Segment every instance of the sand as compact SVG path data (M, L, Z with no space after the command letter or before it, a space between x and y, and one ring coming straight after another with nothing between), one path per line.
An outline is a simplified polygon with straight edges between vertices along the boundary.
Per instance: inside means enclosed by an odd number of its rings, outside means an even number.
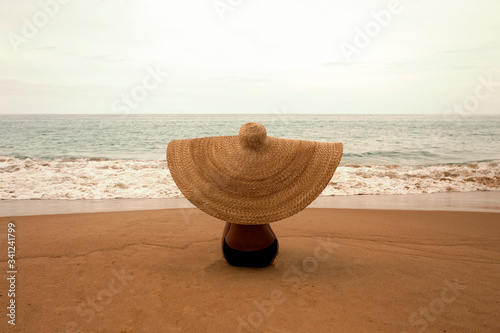
M7 223L12 220L16 226L16 326L7 324L8 282L4 277L0 283L0 302L5 312L0 327L0 332L500 332L500 214L481 212L370 210L308 208L295 216L272 224L281 245L274 265L260 269L230 267L222 257L220 237L224 223L195 209L177 209L142 211L32 216L1 218L2 255L0 259L5 273L7 265Z

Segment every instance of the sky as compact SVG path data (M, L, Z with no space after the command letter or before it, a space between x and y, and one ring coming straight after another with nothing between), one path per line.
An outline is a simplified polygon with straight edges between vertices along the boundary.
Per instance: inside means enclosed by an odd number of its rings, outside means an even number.
M181 114L301 113L309 114L500 114L500 1L496 0L371 0L266 0L40 0L4 1L0 1L0 114Z

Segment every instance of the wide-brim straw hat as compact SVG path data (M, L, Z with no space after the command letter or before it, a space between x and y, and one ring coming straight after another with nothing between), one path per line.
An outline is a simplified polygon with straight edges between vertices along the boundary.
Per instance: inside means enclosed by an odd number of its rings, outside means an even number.
M227 222L246 225L265 224L283 219L299 212L308 206L320 194L330 181L342 157L343 145L338 142L333 143L279 138L268 136L265 127L258 123L247 123L241 127L237 136L225 136L178 140L172 140L167 146L167 161L171 176L184 196L199 209L210 215Z

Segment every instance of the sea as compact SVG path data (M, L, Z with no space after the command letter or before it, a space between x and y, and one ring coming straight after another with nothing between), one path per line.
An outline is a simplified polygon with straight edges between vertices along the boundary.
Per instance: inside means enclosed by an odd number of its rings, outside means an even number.
M473 115L459 114L437 115L301 115L278 113L265 115L149 115L139 114L117 115L0 115L0 199L100 199L123 198L174 198L182 196L172 179L166 163L166 147L170 140L214 136L237 135L239 128L246 122L255 121L265 125L269 136L344 143L344 154L338 168L330 182L323 192L323 196L489 191L500 190L500 115Z

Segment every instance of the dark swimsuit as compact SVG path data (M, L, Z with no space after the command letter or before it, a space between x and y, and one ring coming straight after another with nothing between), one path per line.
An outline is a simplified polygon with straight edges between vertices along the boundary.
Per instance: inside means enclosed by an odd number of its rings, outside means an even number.
M223 250L224 256L229 264L240 267L264 267L270 265L273 261L277 254L278 248L278 242L276 238L270 246L263 249L252 251L243 251L234 249L228 246L224 237L223 244Z

